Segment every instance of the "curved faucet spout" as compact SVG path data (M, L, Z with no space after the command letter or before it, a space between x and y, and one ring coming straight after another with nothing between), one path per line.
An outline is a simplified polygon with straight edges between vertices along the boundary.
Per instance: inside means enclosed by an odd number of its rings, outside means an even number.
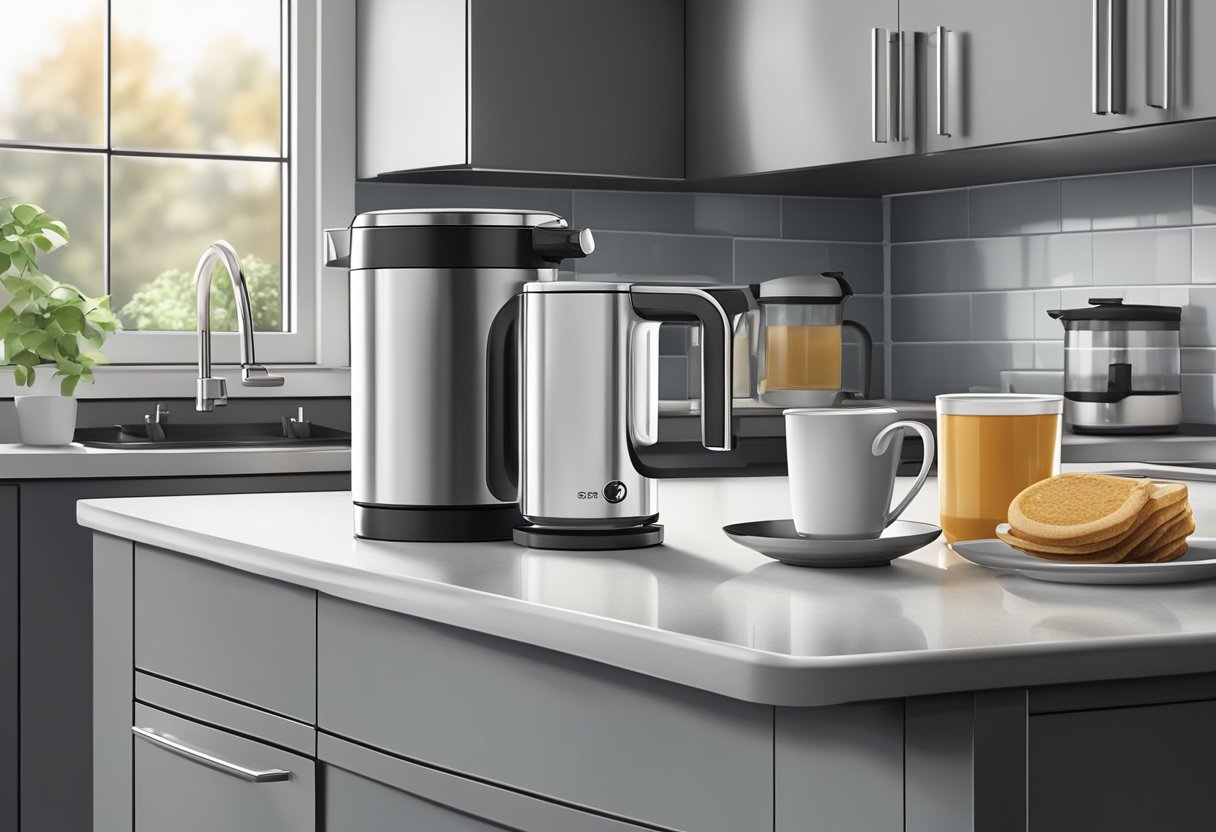
M196 294L196 328L199 346L198 359L198 378L196 384L196 411L213 411L215 406L228 403L225 379L212 377L210 318L210 290L215 267L222 264L229 274L234 295L240 339L240 360L242 371L242 384L246 386L269 387L283 386L283 378L270 375L264 367L256 363L251 306L243 270L234 247L221 239L208 246L199 260L194 273L194 283Z

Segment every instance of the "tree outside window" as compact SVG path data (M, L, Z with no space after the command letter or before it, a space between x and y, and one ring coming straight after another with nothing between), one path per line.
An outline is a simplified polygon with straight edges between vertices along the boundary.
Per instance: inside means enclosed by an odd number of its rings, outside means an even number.
M241 252L258 331L284 331L287 290L284 286L287 160L283 131L284 4L279 0L210 0L205 4L136 0L59 0L51 7L31 5L6 12L7 47L14 54L0 82L0 192L40 204L63 219L73 231L73 244L45 258L45 270L91 294L113 293L115 308L128 331L173 331L194 329L193 267L207 243L225 238ZM236 329L235 310L226 275L215 275L211 327L217 331Z

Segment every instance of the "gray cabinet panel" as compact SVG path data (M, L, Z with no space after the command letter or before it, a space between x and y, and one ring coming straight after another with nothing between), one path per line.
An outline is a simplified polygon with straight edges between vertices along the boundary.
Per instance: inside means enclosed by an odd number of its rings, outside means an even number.
M326 764L324 829L345 832L490 832L494 830L514 830L518 832L641 832L639 827L617 820L581 811L414 764L323 734L319 744L320 760Z
M434 765L620 816L675 828L709 832L772 828L772 708L732 700L567 656L321 596L318 625L318 712L320 729Z
M1184 832L1216 829L1216 793L1211 788L1216 779L1216 701L1031 716L1029 723L1028 829L1032 832L1072 832L1079 829L1100 829L1106 832L1141 832L1147 828Z
M316 593L308 589L243 573L201 560L141 545L135 548L135 659L137 668L265 708L311 724L316 718Z
M20 658L19 663L21 828L26 832L88 829L92 802L92 684L93 664L92 624L93 604L92 571L93 531L75 524L76 503L79 499L151 495L333 490L349 489L349 473L321 473L259 476L97 480L29 481L20 483Z
M911 698L905 701L905 807L907 832L969 832L973 831L972 752L974 719L972 694L963 693Z
M855 704L823 708L777 708L775 720L776 832L830 832L853 829L875 832L904 832L904 705L902 701Z
M91 760L93 780L92 832L133 832L132 785L132 736L130 731L133 703L133 543L98 533L94 538L93 671L92 704L93 727ZM15 822L12 826L0 824L1 829L16 830Z
M511 0L359 0L357 67L359 126L358 177L365 178L393 172L467 166L479 170L677 179L684 177L684 101L683 0L562 0Z
M1009 143L1126 128L1166 121L1169 117L1145 104L1144 15L1136 8L1147 0L1111 0L1115 11L1113 79L1117 114L1099 115L1093 112L1094 49L1092 4L1083 0L1023 0L1017 3L973 2L966 0L900 0L900 26L916 35L915 66L907 69L917 77L918 126L924 150L935 151ZM1099 98L1106 107L1105 13L1099 20ZM946 32L944 96L939 94L937 29L940 25ZM946 137L938 135L938 108L944 97Z
M135 709L135 724L225 762L260 771L277 769L290 772L286 780L252 783L139 737L135 738L134 767L135 829L139 832L217 832L308 832L315 829L316 763L310 759L227 733L138 704Z
M824 0L697 0L686 7L688 168L690 178L711 178L803 168L909 154L915 149L909 132L903 141L874 142L872 116L877 94L879 138L890 139L897 132L891 123L891 111L901 98L895 81L887 98L888 52L886 32L895 33L899 26L899 0L857 0L847 3ZM879 51L878 81L872 78L873 29L879 29L884 42Z

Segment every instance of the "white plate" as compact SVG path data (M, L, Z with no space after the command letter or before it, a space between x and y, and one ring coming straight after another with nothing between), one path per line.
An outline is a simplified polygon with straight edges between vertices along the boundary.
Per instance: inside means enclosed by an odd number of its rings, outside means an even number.
M1216 577L1216 538L1190 537L1188 552L1176 561L1162 563L1135 563L1087 564L1052 561L1030 556L997 539L962 541L950 545L955 552L972 563L997 570L1015 573L1034 580L1080 584L1129 585L1191 582Z
M733 541L784 563L800 566L823 567L862 567L887 565L894 559L928 545L940 535L940 527L931 524L911 521L897 520L887 527L879 537L864 539L839 539L809 538L798 535L791 519L739 523L726 526L722 529Z

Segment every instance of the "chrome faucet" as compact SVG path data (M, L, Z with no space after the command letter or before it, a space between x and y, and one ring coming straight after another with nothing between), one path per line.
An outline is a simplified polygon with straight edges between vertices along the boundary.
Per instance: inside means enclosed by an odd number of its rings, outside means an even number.
M227 405L226 379L211 376L210 289L215 266L223 264L230 276L234 294L240 343L240 359L243 387L280 387L285 382L282 377L273 376L255 360L253 326L250 302L245 278L235 249L225 241L220 240L209 245L198 262L194 276L196 295L196 326L199 342L198 365L198 378L196 382L196 410L210 412L218 405Z

